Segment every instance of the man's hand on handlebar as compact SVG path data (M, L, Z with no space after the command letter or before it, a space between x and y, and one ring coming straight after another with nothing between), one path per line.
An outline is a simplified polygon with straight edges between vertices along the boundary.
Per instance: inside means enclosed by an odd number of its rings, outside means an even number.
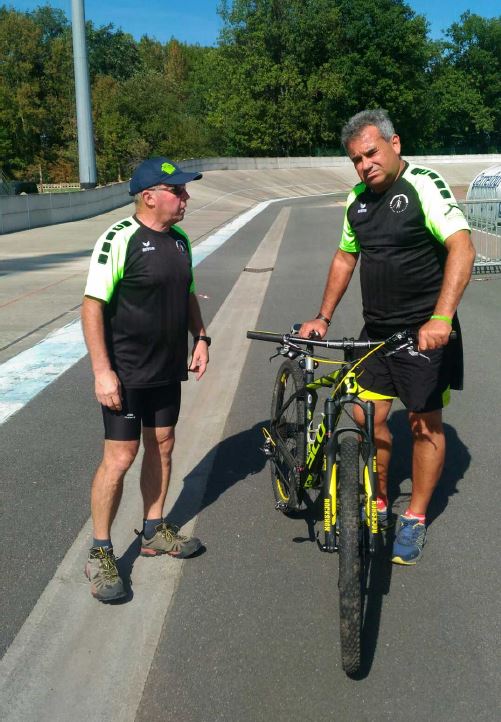
M327 322L321 319L314 319L309 321L302 324L299 332L299 336L303 338L318 338L322 339L326 335L328 328Z
M446 321L439 319L431 319L420 328L418 334L418 351L424 351L433 349L437 349L446 345L450 341L451 328L450 324Z

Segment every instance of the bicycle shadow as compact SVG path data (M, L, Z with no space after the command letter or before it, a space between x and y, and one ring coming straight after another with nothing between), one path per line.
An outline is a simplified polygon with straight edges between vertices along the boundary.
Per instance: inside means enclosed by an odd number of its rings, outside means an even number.
M223 440L210 451L189 473L185 478L181 492L167 515L167 521L177 524L181 527L199 513L217 501L226 491L239 482L260 472L267 462L265 455L258 450L263 444L262 427L269 424L270 420L266 419ZM207 485L203 487L206 479Z
M361 666L358 672L348 676L355 681L360 681L368 677L374 660L377 646L384 597L389 593L392 573L391 554L393 542L393 530L389 529L381 533L378 550L373 559L366 555L362 585L364 589L361 637ZM315 532L323 518L323 502L322 497L320 493L316 499L306 496L303 501L303 508L293 514L294 518L300 518L306 523L308 530L308 537L296 537L292 540L296 543L321 541L319 537Z
M389 499L395 511L399 513L405 510L411 493L412 462L412 442L406 410L398 410L391 415L388 424L391 433L393 437L393 451L389 471ZM444 467L439 483L432 497L427 514L427 527L431 525L446 509L450 497L458 493L457 484L463 479L471 461L471 456L466 446L459 437L454 427L444 422L444 430L446 442L446 455Z
M352 676L354 680L361 680L367 677L370 672L374 659L378 641L383 600L390 590L393 567L391 560L394 532L394 527L383 533L380 553L370 561L370 567L366 582L365 606L362 630L362 665L358 673ZM412 459L412 440L405 410L398 410L391 415L388 424L393 437L393 451L389 472L389 499L395 514L402 512L410 499ZM471 462L471 456L468 449L458 436L456 430L450 424L443 424L446 440L446 458L443 472L428 509L427 518L428 527L445 511L450 497L458 493L457 485L461 481Z

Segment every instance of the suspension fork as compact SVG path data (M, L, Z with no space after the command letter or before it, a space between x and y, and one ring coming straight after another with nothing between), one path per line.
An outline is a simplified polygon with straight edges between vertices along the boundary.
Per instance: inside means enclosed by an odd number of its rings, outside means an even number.
M322 550L331 553L337 550L336 537L337 499L337 438L334 431L338 415L338 403L330 397L325 400L325 410L324 423L326 430L326 442L324 448L323 475L324 531L324 545L320 545Z
M363 443L365 447L363 476L364 496L365 522L368 529L369 552L372 556L376 551L376 541L378 533L377 504L377 452L375 443L374 430L375 406L373 401L362 401L358 399L354 402L361 407L364 413L365 419L365 427L362 431L362 435Z

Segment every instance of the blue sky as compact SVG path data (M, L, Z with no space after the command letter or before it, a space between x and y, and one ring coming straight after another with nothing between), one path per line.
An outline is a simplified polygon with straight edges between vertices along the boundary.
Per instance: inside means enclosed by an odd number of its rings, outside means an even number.
M99 26L111 23L116 27L130 33L138 40L144 33L163 42L175 37L182 42L210 45L216 42L221 23L217 12L218 0L188 0L184 6L179 2L167 3L160 1L145 0L141 3L136 0L85 0L85 8L86 18L93 21L95 25ZM468 10L485 17L492 17L496 15L493 0L477 0L473 2L466 0L407 0L408 4L418 13L425 15L430 23L430 33L432 38L440 38L442 30L458 19L462 13ZM0 0L0 4L10 5L19 10L32 10L40 5L47 4L63 10L69 18L71 14L71 0L16 0Z

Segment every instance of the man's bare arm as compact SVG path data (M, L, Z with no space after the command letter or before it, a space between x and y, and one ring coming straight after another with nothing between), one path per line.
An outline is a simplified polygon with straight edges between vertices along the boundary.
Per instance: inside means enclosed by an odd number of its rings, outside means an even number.
M105 343L104 320L104 302L97 299L85 296L83 300L81 314L84 336L90 357L95 380L95 391L97 400L103 405L117 411L121 410L122 406L121 384L116 374L112 369Z
M444 243L447 250L447 256L441 290L434 310L433 315L444 316L452 319L456 311L464 291L470 280L475 256L475 250L471 240L470 233L466 230L460 230L448 237ZM419 349L422 350L438 348L448 343L451 327L447 321L439 319L431 319L419 330Z
M343 296L349 284L358 260L358 254L338 250L335 255L331 263L325 287L319 314L330 320L336 308ZM300 336L307 338L311 335L318 335L323 338L327 331L328 326L327 322L321 319L314 319L301 325Z
M203 341L199 341L193 346L192 358L189 366L189 370L196 373L196 379L199 380L205 372L209 361L209 355L207 343ZM188 317L189 329L193 336L205 336L206 333L202 318L201 312L198 300L194 293L190 293L189 298Z

